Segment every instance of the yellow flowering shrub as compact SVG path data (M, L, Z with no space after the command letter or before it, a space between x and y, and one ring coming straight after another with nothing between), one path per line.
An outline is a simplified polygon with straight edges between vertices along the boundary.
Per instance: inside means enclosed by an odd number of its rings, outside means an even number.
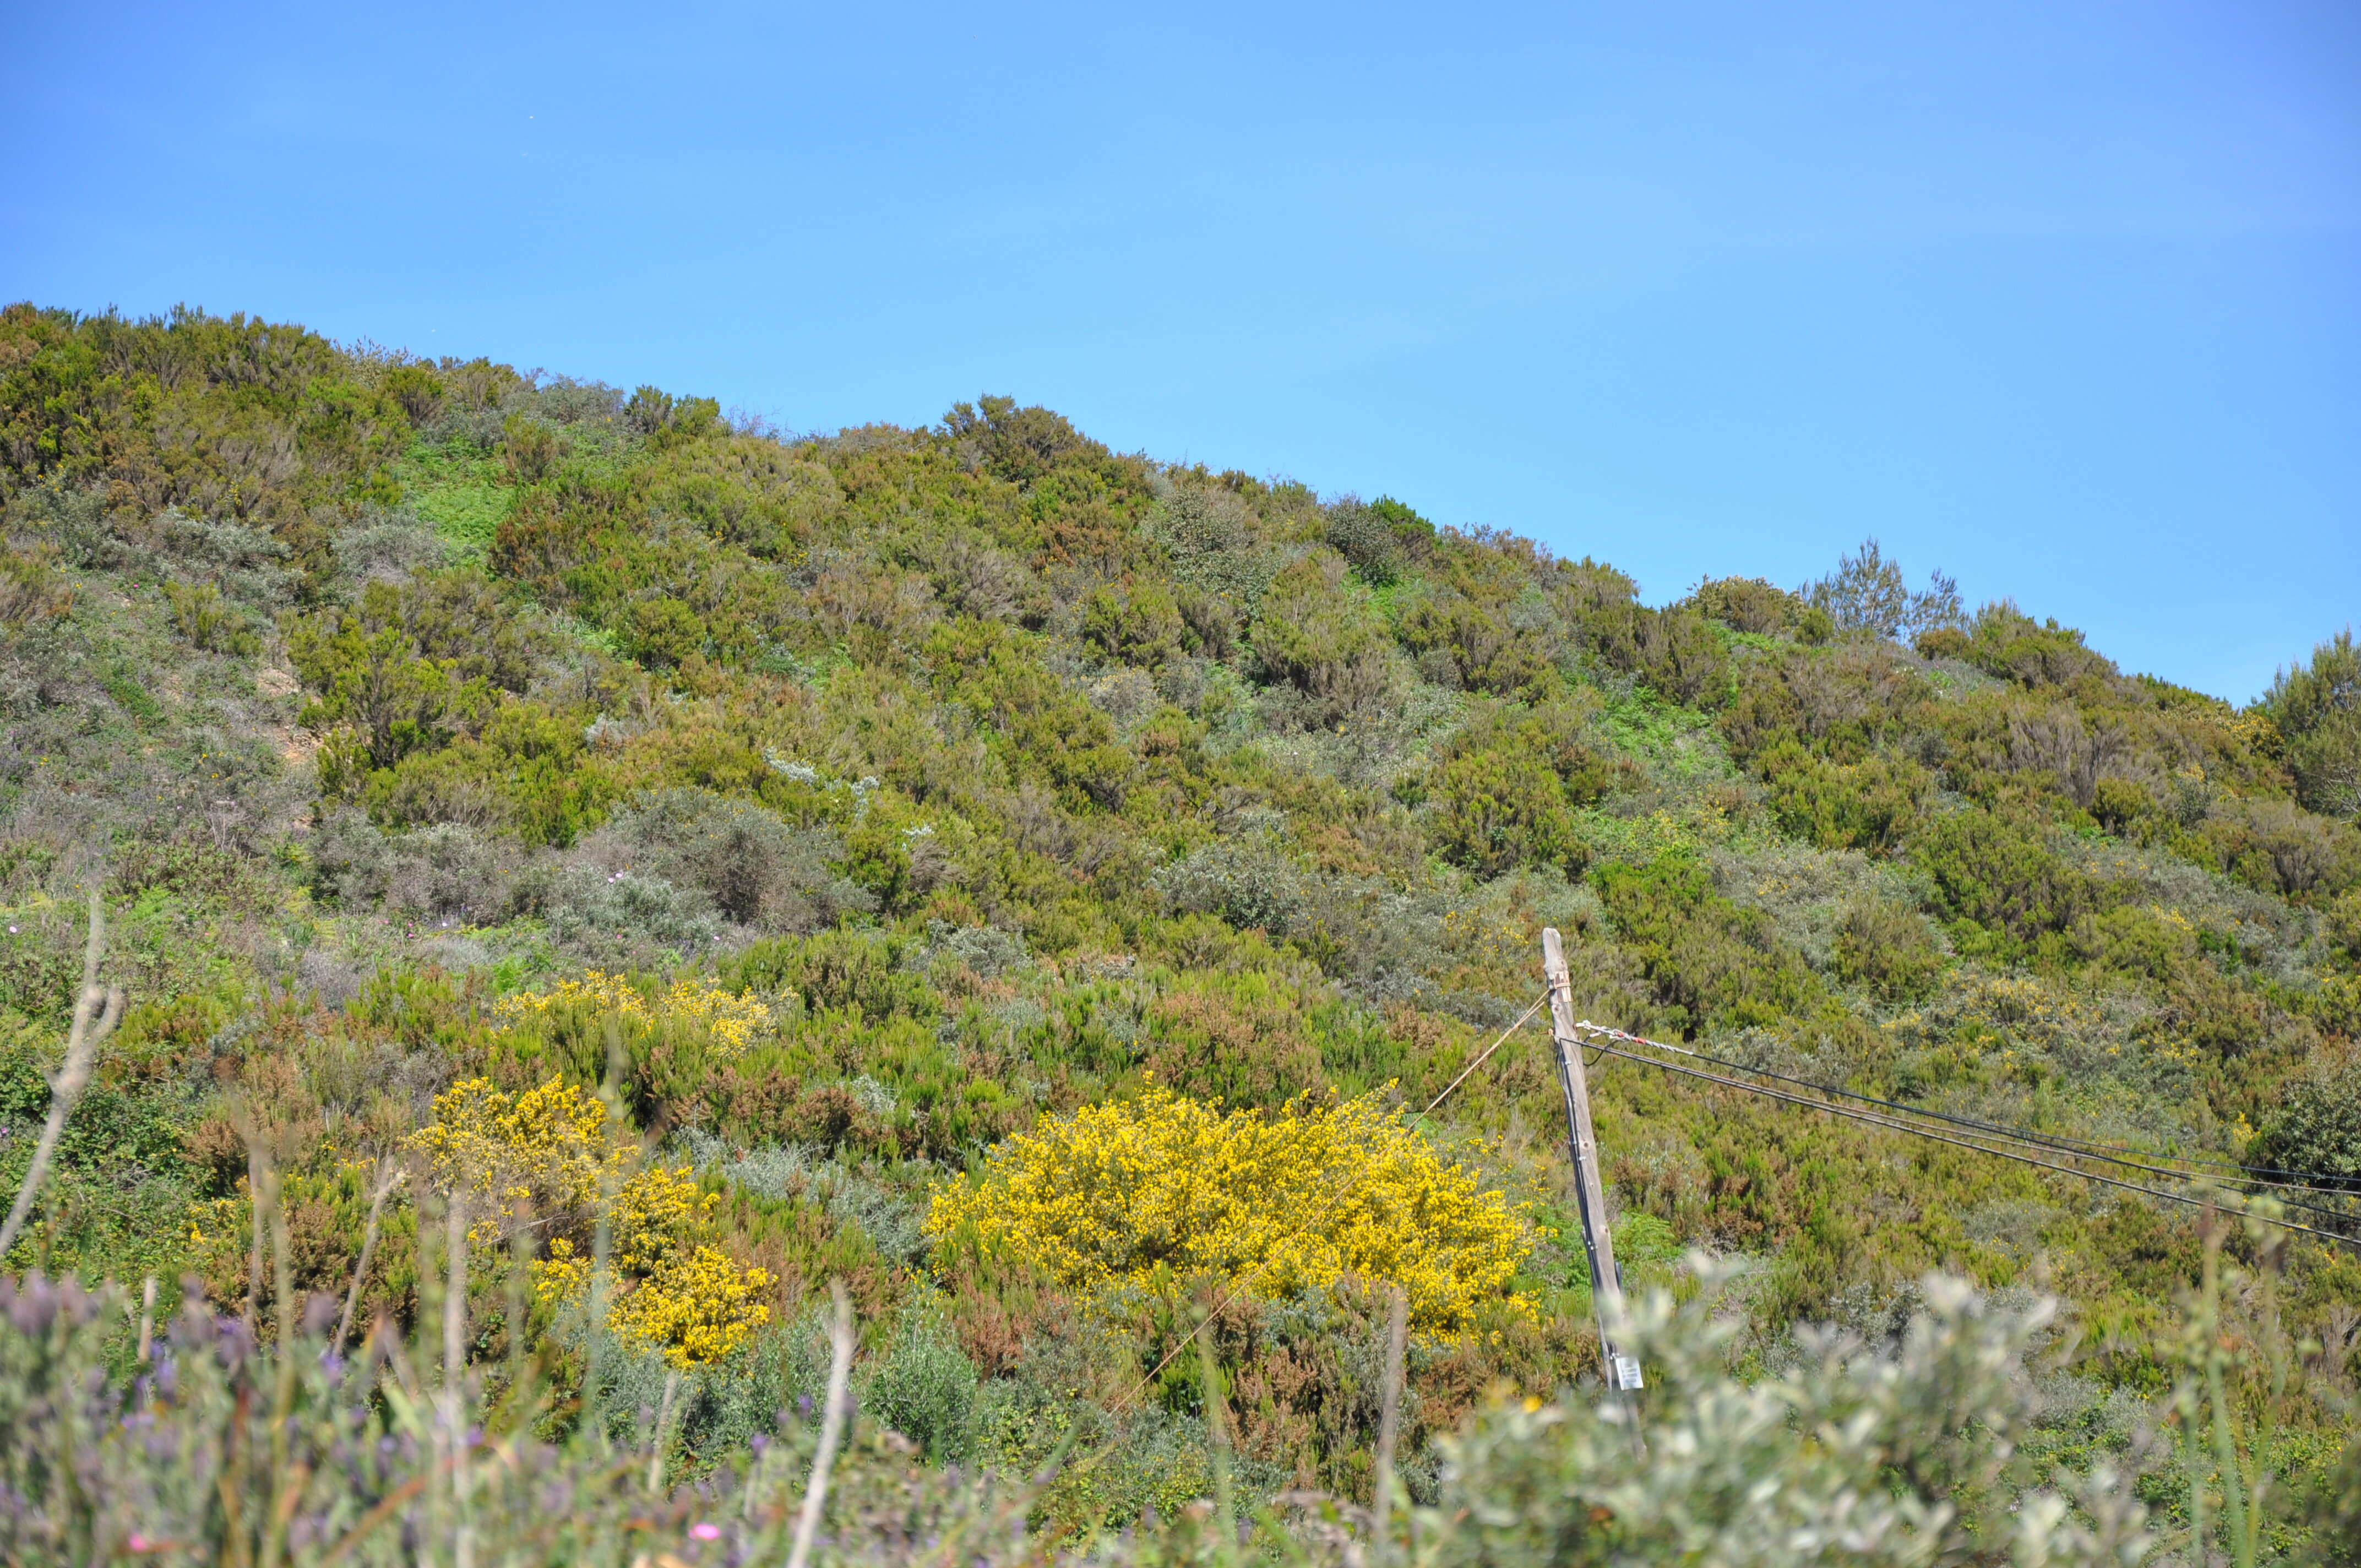
M429 1160L436 1186L468 1200L478 1217L470 1234L488 1239L529 1212L544 1218L564 1212L595 1224L603 1201L611 1238L614 1283L609 1325L658 1345L677 1366L701 1365L727 1355L768 1318L757 1297L774 1282L760 1267L741 1270L707 1237L716 1196L701 1193L692 1168L654 1167L631 1174L639 1147L597 1098L557 1079L511 1097L483 1078L458 1082L434 1101L435 1121L412 1137L410 1146ZM588 1289L593 1267L570 1238L559 1234L549 1240L549 1258L536 1266L538 1293L547 1301L574 1299Z
M622 1185L609 1208L613 1286L607 1322L613 1332L638 1337L661 1348L674 1365L684 1368L713 1363L730 1354L768 1320L768 1309L757 1299L774 1280L760 1267L741 1269L706 1236L719 1194L701 1193L692 1168L656 1166L636 1174ZM538 1266L536 1289L544 1301L572 1300L588 1293L594 1267L566 1238L555 1238L548 1261Z
M1161 1272L1237 1280L1266 1297L1331 1288L1346 1272L1400 1284L1421 1331L1453 1335L1466 1328L1478 1301L1503 1297L1532 1241L1522 1211L1459 1164L1444 1164L1429 1143L1368 1097L1327 1109L1300 1099L1273 1119L1178 1095L1159 1087L1132 1101L1088 1107L1001 1145L979 1177L957 1180L937 1190L927 1226L937 1236L971 1225L980 1240L1041 1268L1088 1297L1149 1281Z
M701 1233L719 1195L700 1193L692 1168L656 1166L635 1176L620 1190L611 1212L613 1255L619 1266L634 1275L653 1276L680 1262L691 1240Z
M520 993L495 1003L494 1015L510 1027L556 1009L579 1008L600 1014L612 1014L645 1024L669 1019L692 1022L708 1026L723 1058L736 1058L774 1025L769 1007L749 995L731 992L688 979L679 980L652 1001L625 977L592 969L582 979L563 981L550 992Z
M610 1124L606 1105L594 1096L556 1078L512 1097L482 1077L456 1083L434 1102L434 1121L411 1137L408 1146L428 1159L436 1187L469 1201L478 1233L497 1234L529 1212L541 1217L595 1209L603 1189L620 1181L637 1151L631 1140Z
M734 1351L768 1320L768 1309L755 1298L773 1283L763 1268L740 1269L733 1260L711 1245L699 1245L618 1296L609 1321L617 1332L631 1333L660 1347L669 1361L684 1369L719 1361Z

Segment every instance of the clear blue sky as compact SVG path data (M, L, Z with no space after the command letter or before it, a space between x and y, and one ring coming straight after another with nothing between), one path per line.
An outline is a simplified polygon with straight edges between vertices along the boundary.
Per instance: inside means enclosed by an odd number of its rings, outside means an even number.
M2361 15L2353 4L1980 3L1939 7L1665 3L1545 7L569 5L32 6L0 16L0 297L148 313L184 302L300 321L335 335L704 394L796 430L928 420L983 389L1050 404L1115 446L1404 499L1440 522L1501 525L1625 566L1662 603L1708 572L1801 581L1872 532L1916 575L1944 566L1972 602L2002 595L2083 628L2124 663L2242 700L2361 609Z

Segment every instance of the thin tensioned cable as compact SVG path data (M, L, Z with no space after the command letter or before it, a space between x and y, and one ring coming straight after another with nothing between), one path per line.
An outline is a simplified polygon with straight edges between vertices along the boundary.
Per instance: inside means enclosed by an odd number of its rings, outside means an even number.
M1157 1364L1111 1408L1119 1412L1153 1383L1186 1346L1195 1341L1197 1335L1242 1294L1259 1270L1259 1266L1249 1268L1232 1285L1203 1317ZM1502 1046L1511 1036L1547 1004L1549 994L1547 991L1513 1021L1412 1119L1423 1120ZM1307 1229L1325 1217L1345 1196L1346 1189L1339 1187L1304 1223Z
M2243 1172L2308 1178L2313 1181L2276 1182L2246 1178L2253 1185L2294 1190L2322 1190L2313 1183L2345 1179L2331 1173L2282 1170L2277 1168L2248 1166L2216 1158L2142 1150L2059 1135L2037 1133L1871 1095L1740 1063L1584 1020L1576 1024L1576 1030L1626 1042L1674 1052L1724 1068L1999 1135L2165 1175L2182 1176L2191 1174L2114 1156L2147 1154L2149 1158L2214 1167Z
M2204 1171L2190 1171L2152 1165L2072 1146L2074 1141L2061 1141L2003 1125L1927 1110L1829 1085L1731 1062L1679 1047L1585 1021L1576 1024L1577 1032L1674 1052L1723 1068L1879 1106L1910 1116L1922 1116L1973 1130L1983 1136L2015 1142L2075 1158L2097 1160L2171 1180L2226 1179ZM2281 1200L2290 1207L2341 1223L2354 1218L2352 1212L2298 1196ZM2240 1178L2247 1185L2318 1194L2319 1190Z
M2197 1198L2039 1159L2025 1154L1955 1137L1913 1124L1825 1101L1819 1101L1651 1057L1602 1046L1606 1054L1665 1071L1693 1077L1752 1094L2004 1158L2011 1159L2059 1173L2194 1207L2220 1206L2212 1200ZM2247 1211L2253 1217L2291 1232L2311 1235L2361 1250L2361 1242L2324 1230Z

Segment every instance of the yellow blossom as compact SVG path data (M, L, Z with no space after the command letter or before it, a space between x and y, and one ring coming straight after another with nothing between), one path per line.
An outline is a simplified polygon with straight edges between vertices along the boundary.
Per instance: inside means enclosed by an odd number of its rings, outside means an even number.
M513 1097L481 1077L456 1083L434 1102L434 1121L410 1138L408 1146L429 1158L437 1186L471 1201L478 1233L493 1234L530 1212L544 1214L595 1208L604 1189L620 1181L637 1149L609 1121L605 1104L579 1088L555 1078Z
M741 1268L706 1237L718 1194L701 1193L692 1168L657 1166L631 1177L615 1195L608 1212L611 1237L609 1330L654 1344L677 1367L708 1365L726 1357L768 1320L768 1308L757 1299L775 1282L760 1267ZM544 1302L563 1303L588 1296L595 1268L566 1237L552 1240L549 1258L536 1266L535 1292Z
M757 1038L770 1031L773 1022L769 1006L751 997L682 979L652 1001L625 977L592 969L581 980L565 980L550 992L520 993L495 1003L494 1015L511 1026L557 1009L582 1008L598 1014L611 1014L647 1025L670 1018L705 1025L725 1058L738 1058Z
M609 1317L610 1327L633 1334L661 1348L668 1360L681 1368L711 1364L726 1357L768 1320L768 1309L754 1298L774 1282L761 1267L741 1270L733 1261L711 1245L701 1245L620 1296Z
M979 1178L954 1181L937 1191L927 1226L938 1236L965 1226L1089 1296L1149 1281L1161 1271L1235 1279L1269 1297L1332 1288L1345 1272L1400 1283L1408 1296L1413 1321L1424 1331L1454 1335L1466 1327L1479 1300L1502 1297L1532 1242L1521 1212L1460 1165L1444 1163L1429 1143L1368 1097L1327 1110L1301 1098L1277 1118L1234 1111L1155 1088L1134 1101L1085 1108L1001 1146Z

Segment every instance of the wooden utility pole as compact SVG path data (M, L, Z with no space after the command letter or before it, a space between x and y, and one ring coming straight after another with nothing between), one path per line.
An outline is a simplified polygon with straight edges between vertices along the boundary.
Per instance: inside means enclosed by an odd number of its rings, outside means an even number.
M1576 1029L1570 979L1559 931L1544 927L1543 940L1554 1040L1569 1125L1569 1143L1601 1347L1602 1367L1609 1389L1630 1392L1642 1387L1640 1362L1625 1351L1625 1306L1612 1251L1597 1140L1594 1133L1580 1041Z

